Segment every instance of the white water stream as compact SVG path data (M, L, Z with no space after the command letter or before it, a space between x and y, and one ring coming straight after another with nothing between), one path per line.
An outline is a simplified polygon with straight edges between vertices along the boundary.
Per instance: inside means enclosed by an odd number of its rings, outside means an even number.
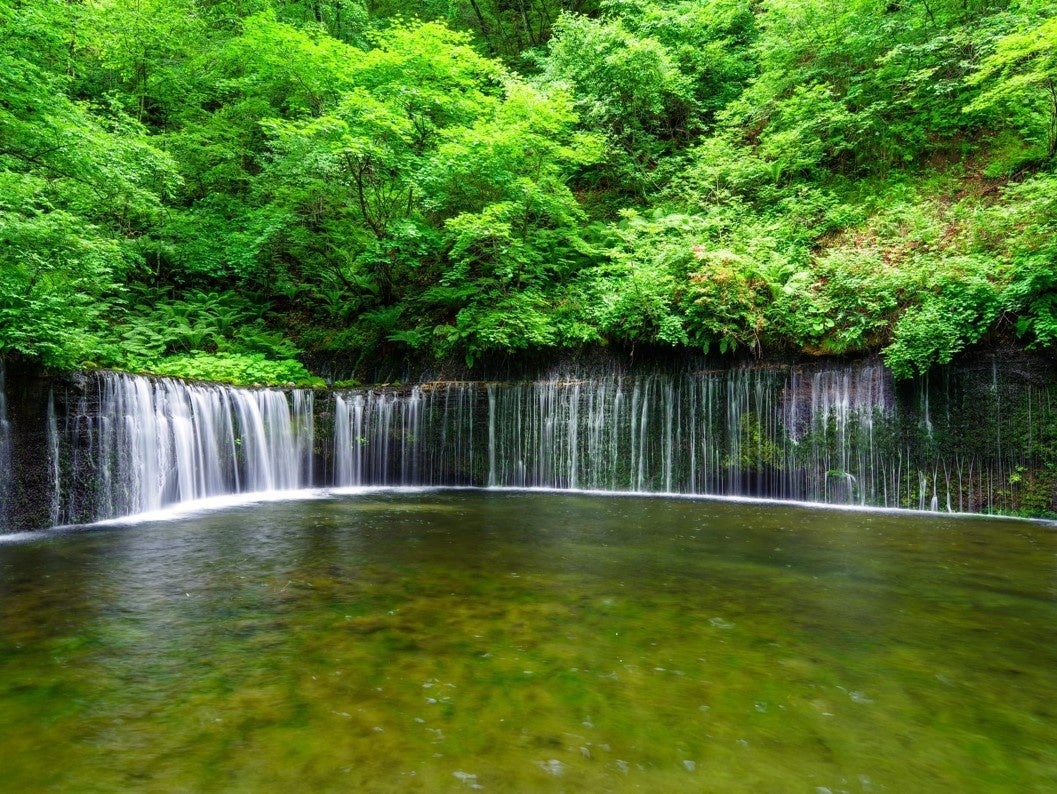
M446 382L421 384L408 389L367 389L317 394L307 390L245 389L103 372L72 398L48 401L47 465L51 480L51 521L56 524L117 518L228 495L267 494L305 489L374 486L462 486L671 493L791 500L831 504L978 512L1005 508L1037 445L1057 420L1052 388L1027 387L1014 421L1001 401L943 395L942 409L931 406L927 384L898 398L890 377L878 363L853 365L590 376L567 375L519 383ZM0 387L0 471L13 471L4 391ZM0 487L0 510L8 491L6 475Z
M4 362L0 359L0 527L5 527L9 525L8 514L8 504L10 496L12 467L10 441L10 425L7 413L5 370Z
M276 389L245 389L107 373L100 376L97 407L84 404L60 426L52 409L49 419L52 457L56 480L53 520L58 524L89 514L96 520L159 510L165 506L229 494L267 492L303 488L312 484L312 451L314 435L313 392L297 390L291 395ZM77 489L77 479L89 473L93 482L87 489ZM77 504L77 498L92 500L91 506ZM71 450L63 460L63 449Z
M842 503L884 504L886 489L895 494L897 472L886 467L875 440L875 422L890 418L893 409L884 369L876 366L817 371L807 377L783 370L749 369L679 375L613 376L580 380L564 378L513 384L450 383L420 386L403 396L376 390L336 396L334 435L335 484L450 484L753 496Z

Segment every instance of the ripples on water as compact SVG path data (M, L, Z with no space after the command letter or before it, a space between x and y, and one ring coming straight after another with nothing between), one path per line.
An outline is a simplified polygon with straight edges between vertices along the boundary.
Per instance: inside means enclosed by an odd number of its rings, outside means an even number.
M0 544L0 790L81 790L658 791L1043 791L1057 788L1057 533L1029 522L844 512L710 501L566 494L422 491L354 493L289 502L254 503L162 521L55 532L29 542Z

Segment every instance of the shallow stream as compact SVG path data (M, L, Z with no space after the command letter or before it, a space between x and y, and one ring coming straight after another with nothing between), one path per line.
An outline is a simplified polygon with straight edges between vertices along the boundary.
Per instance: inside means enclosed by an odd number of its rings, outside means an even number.
M236 507L160 521L61 530L0 544L0 786L1 790L448 791L1057 791L1057 533L1048 525L1022 521L657 497L502 491L373 491Z

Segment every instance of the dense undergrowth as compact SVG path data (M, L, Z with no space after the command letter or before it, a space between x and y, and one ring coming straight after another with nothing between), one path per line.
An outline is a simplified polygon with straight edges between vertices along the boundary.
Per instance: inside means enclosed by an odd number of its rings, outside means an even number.
M299 361L333 354L360 365L405 356L465 359L602 345L665 345L729 355L842 355L880 352L896 377L911 377L995 337L1038 349L1057 346L1057 8L1051 1L937 0L889 3L825 0L549 0L403 3L350 0L145 0L139 2L0 1L0 355L28 357L53 368L106 367L242 383L319 383Z

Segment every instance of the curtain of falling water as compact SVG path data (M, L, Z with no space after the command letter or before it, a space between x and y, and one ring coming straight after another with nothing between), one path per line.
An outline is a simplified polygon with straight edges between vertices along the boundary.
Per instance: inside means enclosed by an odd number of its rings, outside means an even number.
M0 532L10 524L8 509L10 487L13 480L13 475L10 442L10 428L7 411L5 372L4 362L0 358Z
M56 522L105 518L156 510L167 505L226 494L296 489L312 484L313 393L296 390L290 398L280 390L235 388L217 385L190 384L169 379L151 379L115 373L99 374L97 405L89 405L86 397L60 424L53 407L49 407L49 444L55 482L52 520ZM78 480L91 480L90 488L78 488Z
M756 367L710 372L583 378L566 376L532 382L423 384L405 393L366 391L337 396L335 434L336 484L462 484L744 496L923 509L990 510L997 495L994 483L1008 480L1022 452L994 440L989 449L937 448L928 407L928 385L922 385L918 411L899 409L890 377L879 363L865 365L767 369ZM986 422L1000 439L1002 417L990 415ZM1030 417L1024 431L1030 440L1033 432ZM966 433L949 429L948 437Z
M1052 388L1030 386L1011 397L1003 397L998 379L958 398L956 388L934 396L927 381L899 400L886 370L876 364L779 368L751 367L719 371L592 376L568 375L521 383L441 382L406 388L333 392L320 415L334 417L329 451L315 450L315 395L305 390L245 389L105 373L79 404L57 412L54 399L48 408L48 458L53 480L52 520L57 523L115 517L216 495L322 486L387 485L473 485L746 496L819 502L966 511L1009 509L1024 473L1039 462L1031 457L1057 425L1057 409ZM0 467L9 451L7 421L0 401ZM331 460L325 468L313 472L314 452Z

